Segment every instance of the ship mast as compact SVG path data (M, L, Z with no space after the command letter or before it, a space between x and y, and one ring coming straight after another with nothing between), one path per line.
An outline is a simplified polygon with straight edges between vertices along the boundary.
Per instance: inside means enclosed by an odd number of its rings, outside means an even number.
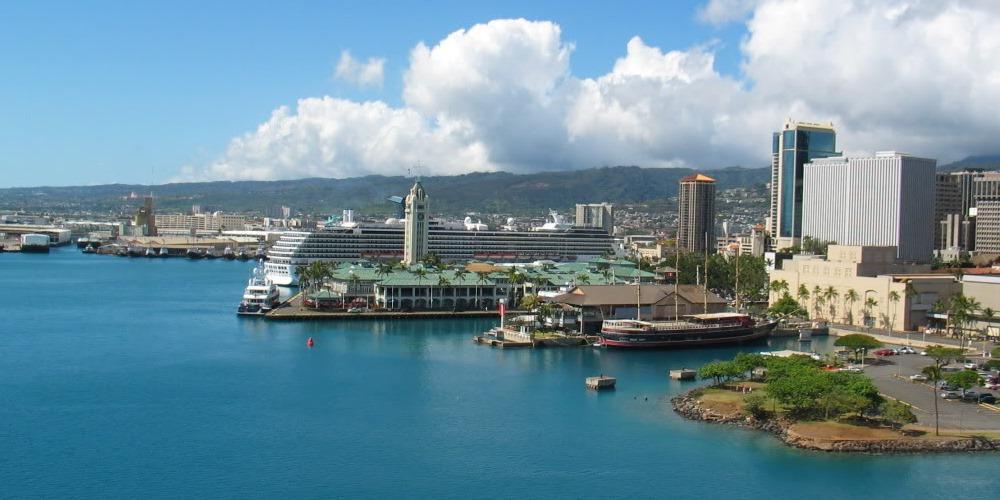
M641 254L637 260L636 288L637 298L637 313L636 317L637 321L641 321L641 267L642 259Z
M679 291L679 246L678 237L676 237L680 235L675 235L675 273L674 306L674 310L675 314L674 318L676 321L679 317L678 295Z
M740 275L739 269L741 253L741 248L737 246L736 259L735 286L735 303L736 311L739 312L740 310L739 279Z
M704 293L703 312L707 315L708 303L708 276L709 278L708 265L709 260L708 257L708 233L706 232L704 233L705 245L705 270L704 289Z

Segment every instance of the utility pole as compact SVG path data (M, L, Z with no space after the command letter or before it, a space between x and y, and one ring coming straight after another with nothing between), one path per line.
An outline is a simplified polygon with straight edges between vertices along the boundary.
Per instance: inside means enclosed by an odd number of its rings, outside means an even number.
M706 232L704 233L705 247L705 276L704 299L703 312L707 315L708 303L708 278L709 274L708 269L708 233Z

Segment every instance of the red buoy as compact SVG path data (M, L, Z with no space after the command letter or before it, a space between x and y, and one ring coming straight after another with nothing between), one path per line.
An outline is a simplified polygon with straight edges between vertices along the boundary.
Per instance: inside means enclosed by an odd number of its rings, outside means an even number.
M312 337L309 337L307 341L307 345L310 349L311 348L314 346L314 341Z

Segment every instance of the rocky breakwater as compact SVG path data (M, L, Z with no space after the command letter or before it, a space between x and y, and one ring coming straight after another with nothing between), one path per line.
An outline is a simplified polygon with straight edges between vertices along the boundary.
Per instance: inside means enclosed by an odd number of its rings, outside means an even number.
M800 424L780 418L770 418L760 419L741 411L721 411L704 402L699 399L700 389L671 398L671 402L675 412L690 420L729 425L762 431L773 434L789 446L818 451L881 454L943 453L1000 451L1000 439L992 439L984 437L943 437L923 436L893 432L898 436L890 439L855 439L833 438L817 431L815 427L808 424Z

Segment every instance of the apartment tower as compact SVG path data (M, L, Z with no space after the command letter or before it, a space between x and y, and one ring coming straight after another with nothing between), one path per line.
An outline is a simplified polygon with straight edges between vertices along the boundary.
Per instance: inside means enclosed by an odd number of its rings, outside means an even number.
M714 250L716 246L715 231L715 202L716 190L715 179L702 174L696 174L681 178L678 199L679 206L678 217L678 233L677 242L680 249L690 252L703 252L707 249Z

